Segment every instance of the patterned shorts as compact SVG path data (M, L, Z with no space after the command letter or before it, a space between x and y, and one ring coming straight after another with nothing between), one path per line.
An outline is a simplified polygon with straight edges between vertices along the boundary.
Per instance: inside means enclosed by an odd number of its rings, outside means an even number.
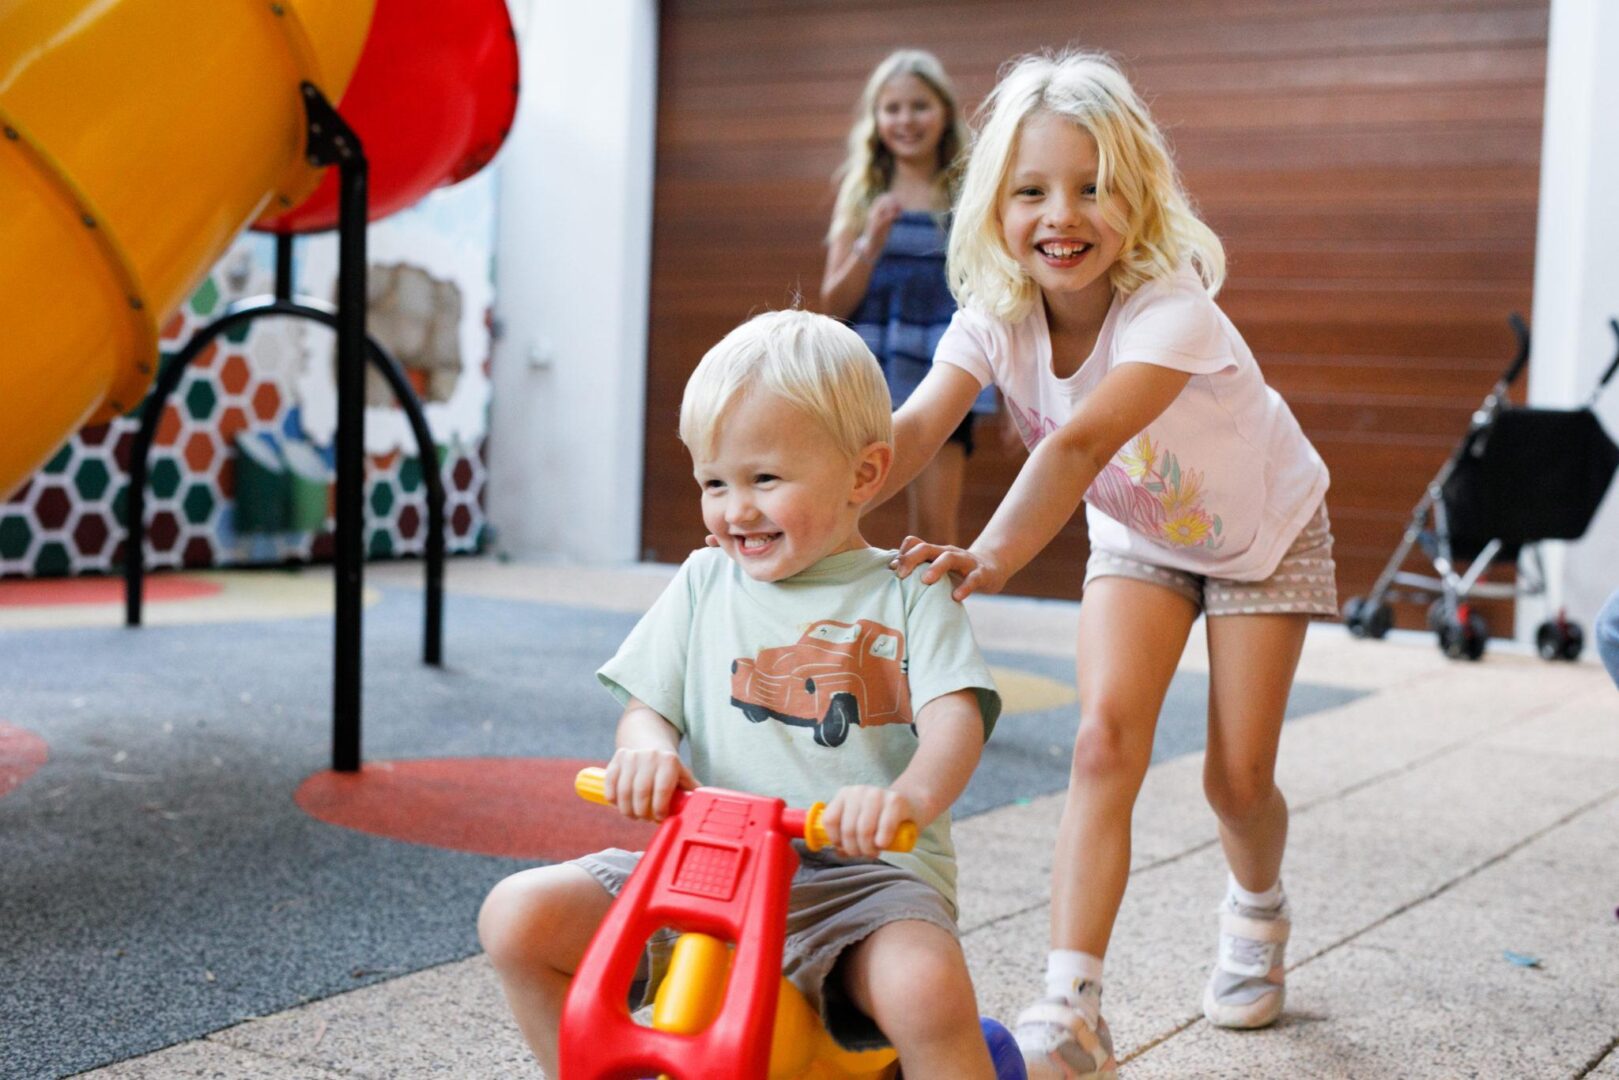
M1293 542L1271 577L1259 582L1242 582L1166 568L1094 549L1087 562L1085 585L1100 577L1124 577L1161 585L1185 597L1208 616L1251 614L1306 614L1333 617L1338 614L1331 529L1324 500Z

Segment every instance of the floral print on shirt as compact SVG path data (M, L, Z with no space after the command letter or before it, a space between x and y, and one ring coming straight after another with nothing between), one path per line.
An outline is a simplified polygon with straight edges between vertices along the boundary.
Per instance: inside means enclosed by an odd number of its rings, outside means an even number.
M1116 520L1155 541L1169 546L1217 551L1224 545L1223 522L1203 506L1203 473L1182 468L1175 454L1156 446L1145 431L1121 449L1095 479L1084 500ZM1059 426L1053 419L1041 415L1036 409L1020 406L1003 392L1003 399L1025 444L1030 451Z
M1219 516L1210 512L1203 504L1203 473L1182 468L1175 454L1154 444L1149 434L1144 431L1123 448L1098 476L1084 498L1107 515L1151 539L1170 546L1218 551L1223 545L1223 525Z

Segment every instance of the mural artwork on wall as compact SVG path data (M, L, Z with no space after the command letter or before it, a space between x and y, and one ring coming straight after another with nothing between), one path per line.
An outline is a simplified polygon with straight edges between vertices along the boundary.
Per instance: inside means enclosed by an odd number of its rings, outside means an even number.
M222 336L191 365L165 409L151 456L146 565L153 568L274 564L328 559L331 549L331 481L336 419L333 334L302 320L260 319ZM481 550L485 536L484 492L488 403L494 197L492 176L483 173L369 229L368 330L399 360L421 399L446 482L446 549L452 554ZM139 403L122 417L78 433L0 509L0 577L111 573L122 567L128 462L141 408ZM366 425L366 552L372 557L420 555L426 544L426 485L407 420L380 378L369 374ZM162 329L160 349L164 362L232 302L273 292L273 243L267 236L241 236ZM334 236L301 237L295 249L295 293L324 298L334 296L337 256Z

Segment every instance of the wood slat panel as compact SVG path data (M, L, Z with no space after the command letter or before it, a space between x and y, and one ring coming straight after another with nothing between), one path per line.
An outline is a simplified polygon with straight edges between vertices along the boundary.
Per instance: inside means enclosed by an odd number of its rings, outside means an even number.
M817 0L665 0L662 11L643 538L646 557L675 561L702 541L688 459L672 433L684 379L705 350L741 319L817 292L832 186L854 101L870 68L895 46L932 48L950 69L970 109L993 84L998 66L1020 51L1078 43L1117 54L1169 133L1192 195L1226 243L1231 275L1220 299L1329 465L1341 595L1366 592L1397 543L1414 505L1513 353L1507 313L1531 308L1548 0L1042 0L1011 4L958 0ZM1013 592L1077 597L1086 551L1082 514L1012 584ZM986 522L1022 462L983 440L970 465L962 523L970 536ZM904 528L898 499L869 520L873 542L896 543ZM1422 626L1422 610L1404 605L1400 625ZM1491 605L1486 617L1505 627L1511 606Z

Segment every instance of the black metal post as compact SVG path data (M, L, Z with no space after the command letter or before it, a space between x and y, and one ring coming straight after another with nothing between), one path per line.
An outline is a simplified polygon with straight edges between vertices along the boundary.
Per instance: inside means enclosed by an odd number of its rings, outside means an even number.
M126 500L126 534L124 558L126 625L134 628L142 625L144 574L144 499L148 476L148 461L164 407L182 379L186 368L216 336L249 317L243 313L228 313L195 335L164 367L142 410L141 422L132 444Z
M332 768L337 771L358 771L360 762L362 703L361 684L363 629L364 514L364 383L366 336L366 244L368 167L359 138L313 84L305 83L302 88L309 119L309 156L311 163L338 167L339 193L336 383L337 406L335 524L335 598Z
M364 544L364 365L371 362L389 383L413 430L427 488L428 523L423 661L441 665L446 495L436 450L421 404L398 362L365 332L365 245L367 168L358 139L314 86L302 87L309 120L309 158L313 164L337 164L340 181L338 307L292 300L292 235L276 235L275 298L260 297L232 304L220 318L198 331L164 368L144 406L129 465L125 553L126 625L141 626L144 577L144 499L150 453L165 404L177 388L187 367L219 334L258 318L280 316L309 319L337 331L338 407L335 563L333 769L355 772L360 763L362 609Z
M274 293L276 301L289 302L293 294L293 251L294 235L289 233L278 233L275 237L275 270Z

